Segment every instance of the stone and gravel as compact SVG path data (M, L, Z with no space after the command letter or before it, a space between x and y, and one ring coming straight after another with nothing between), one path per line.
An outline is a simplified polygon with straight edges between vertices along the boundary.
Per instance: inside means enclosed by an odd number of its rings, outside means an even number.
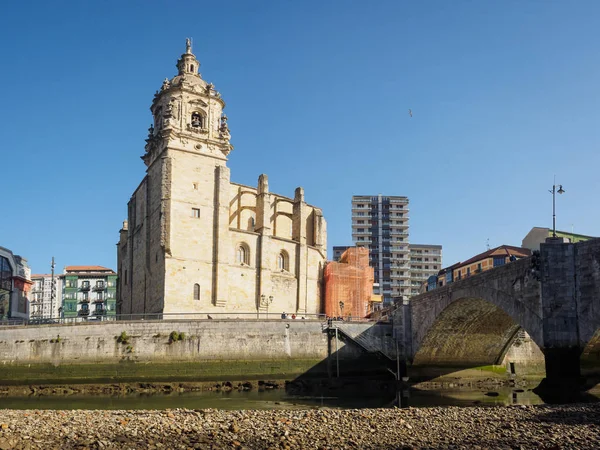
M600 403L555 406L461 407L338 410L334 409L236 411L213 410L109 411L75 410L63 411L41 410L0 410L0 450L15 449L267 449L422 449L454 448L459 449L600 449Z

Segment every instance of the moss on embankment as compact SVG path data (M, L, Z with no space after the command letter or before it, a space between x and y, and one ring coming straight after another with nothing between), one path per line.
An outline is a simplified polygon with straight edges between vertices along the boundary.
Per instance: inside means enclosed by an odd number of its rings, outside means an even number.
M250 360L222 361L214 360L191 362L171 362L167 363L149 362L91 363L51 365L53 364L0 364L0 385L17 385L41 383L104 383L150 381L194 381L255 380L267 377L272 378L291 379L309 372L327 376L326 370L320 359L288 359L284 360Z

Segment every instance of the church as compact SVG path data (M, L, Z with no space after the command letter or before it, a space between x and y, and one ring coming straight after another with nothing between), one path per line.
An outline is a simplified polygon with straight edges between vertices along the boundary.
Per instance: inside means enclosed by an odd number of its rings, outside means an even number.
M322 273L326 262L326 222L320 209L305 203L303 189L298 186L292 198L270 192L267 175L259 175L256 187L231 182L227 159L233 148L223 99L212 83L205 82L199 73L200 64L192 52L191 42L188 38L185 52L177 62L178 75L171 79L165 79L160 90L156 92L150 108L153 116L142 158L146 166L146 175L129 200L127 218L122 227L117 251L119 283L117 306L117 314L205 313L217 317L265 317L266 312L275 317L284 312L301 316L322 313Z

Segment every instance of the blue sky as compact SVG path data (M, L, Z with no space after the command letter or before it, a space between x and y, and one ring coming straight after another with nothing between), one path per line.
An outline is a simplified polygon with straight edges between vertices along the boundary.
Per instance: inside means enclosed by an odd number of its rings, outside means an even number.
M3 211L0 223L0 244L27 258L34 272L47 272L52 255L59 265L95 264L116 268L116 243L128 200L145 173L141 158L150 117L149 104L164 78L175 75L175 62L185 48L185 37L192 37L203 77L214 84L225 98L234 147L228 163L234 182L255 185L259 174L268 173L271 191L291 196L296 186L304 186L307 202L322 207L328 223L328 246L351 244L350 203L352 194L407 195L411 200L411 242L443 244L445 266L466 259L491 245L518 244L532 226L551 226L552 199L550 193L554 174L567 192L557 199L557 228L599 236L600 138L600 2L594 1L450 1L281 1L181 2L177 1L5 2L0 5L2 54L0 75L3 97L0 118L3 140L1 155Z

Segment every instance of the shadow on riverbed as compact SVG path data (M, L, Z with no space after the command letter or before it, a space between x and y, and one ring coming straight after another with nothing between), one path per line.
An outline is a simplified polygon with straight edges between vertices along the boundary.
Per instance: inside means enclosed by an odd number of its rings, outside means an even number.
M504 365L493 365L474 367L438 366L408 366L395 360L396 355L381 342L369 349L369 341L376 334L369 331L352 337L340 329L334 331L330 328L323 331L328 333L328 357L291 381L286 383L286 394L294 396L321 397L324 405L336 406L340 396L363 398L380 397L384 403L380 406L403 406L411 405L415 392L419 392L417 406L422 406L422 399L426 396L421 389L431 392L476 393L473 399L474 404L488 403L489 397L500 397L496 404L531 404L542 403L557 404L581 402L598 402L600 398L585 391L597 383L593 379L586 385L582 383L574 389L565 389L562 385L550 387L541 382L545 374L542 367L510 363L510 374ZM455 395L456 403L447 400L440 403L435 394L431 406L443 404L465 404L464 395ZM398 371L403 381L396 381ZM489 394L485 399L477 398ZM375 347L383 350L374 351Z

